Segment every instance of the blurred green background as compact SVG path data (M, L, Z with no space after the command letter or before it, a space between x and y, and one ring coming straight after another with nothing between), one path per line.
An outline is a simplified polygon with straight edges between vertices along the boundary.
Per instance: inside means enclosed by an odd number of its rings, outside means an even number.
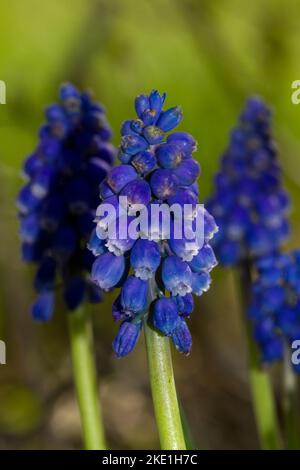
M300 107L291 103L291 83L300 77L299 47L300 43L300 6L298 0L255 0L248 2L237 0L139 0L54 0L48 3L37 0L0 0L0 79L7 83L7 105L0 105L0 196L1 206L0 281L0 338L7 344L7 365L0 365L0 448L35 449L81 448L79 417L74 398L64 312L58 310L53 321L47 326L34 325L28 312L33 296L30 270L20 262L17 220L14 199L21 184L20 169L22 161L37 143L37 129L43 120L43 109L48 103L56 100L58 87L62 81L70 80L81 87L94 90L94 96L106 106L109 120L114 131L114 143L118 146L120 125L123 120L134 116L133 99L136 94L156 88L167 93L167 106L182 104L185 117L180 128L193 134L199 142L198 159L202 167L200 194L203 201L209 195L220 155L227 143L229 130L234 125L247 95L260 94L274 109L274 134L278 143L286 185L293 199L291 247L296 247L300 232ZM258 446L249 391L242 326L232 273L217 268L211 289L198 303L191 322L194 341L193 352L188 358L174 354L177 384L198 448L254 448ZM94 316L97 359L108 439L112 449L158 448L147 374L147 367L143 340L129 357L120 361L115 359L111 350L111 342L116 328L110 317L111 297L95 309ZM275 370L275 379L281 371Z

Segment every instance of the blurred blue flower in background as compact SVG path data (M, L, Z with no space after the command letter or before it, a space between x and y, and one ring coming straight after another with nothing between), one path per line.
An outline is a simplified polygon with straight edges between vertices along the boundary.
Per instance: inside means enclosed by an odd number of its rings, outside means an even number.
M252 299L248 313L249 318L253 321L253 331L254 337L260 348L262 361L266 363L270 363L274 361L283 359L285 345L290 350L291 344L294 340L300 338L300 251L297 250L288 254L279 254L263 257L256 262L257 278L253 283L251 295ZM294 364L294 369L300 373L300 367Z
M232 131L229 146L223 155L221 161L221 168L215 178L215 192L208 202L207 207L215 218L219 227L219 231L213 242L213 246L216 252L218 260L222 265L231 266L245 260L253 259L276 251L289 234L289 227L286 216L289 205L289 197L282 187L281 169L277 160L277 149L271 135L271 111L259 98L253 97L248 99L245 107L241 114L237 127Z
M55 291L62 286L65 304L70 311L76 309L86 297L91 302L101 301L101 289L91 282L89 274L95 256L86 248L86 243L94 226L93 222L98 202L100 182L104 179L114 160L115 148L109 143L111 131L106 119L103 107L94 101L88 93L81 93L71 84L64 84L59 91L60 103L49 106L45 111L46 122L40 129L38 147L25 161L23 168L26 183L19 193L17 203L19 213L23 260L37 265L34 286L38 296L32 307L33 318L42 321L49 320L53 314L55 306Z
M197 179L200 173L199 164L191 157L196 148L196 142L192 136L184 132L167 133L175 128L182 120L182 110L177 106L163 111L165 94L160 95L157 91L153 91L148 95L139 95L135 101L137 119L124 121L121 130L122 137L119 152L121 165L111 170L101 185L101 203L96 213L109 202L113 207L122 206L122 196L127 198L127 206L123 208L128 218L120 210L115 216L116 220L108 220L103 216L96 217L97 226L90 238L89 247L97 257L92 269L92 278L101 289L109 290L115 287L121 287L121 292L113 306L113 319L123 322L112 345L117 356L124 356L133 350L139 338L144 318L149 314L149 322L163 334L171 337L176 348L183 353L189 353L192 343L191 335L185 320L192 313L193 305L192 292L199 296L208 289L211 281L209 273L217 263L212 249L209 243L217 230L217 226L212 216L204 208L204 246L200 244L196 236L192 240L184 234L182 239L175 239L172 232L176 215L172 214L169 234L163 216L158 220L150 217L151 210L163 202L169 206L176 203L180 207L189 203L193 209L189 217L192 226L195 221L198 198ZM118 236L112 237L108 228L116 221L117 228L128 228L128 220L139 222L139 216L133 212L135 204L141 204L148 209L149 223L145 234L142 225L137 224L137 240L129 236L125 239Z

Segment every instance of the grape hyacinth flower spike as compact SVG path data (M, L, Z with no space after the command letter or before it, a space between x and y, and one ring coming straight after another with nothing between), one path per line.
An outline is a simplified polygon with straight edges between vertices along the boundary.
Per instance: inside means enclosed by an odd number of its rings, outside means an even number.
M182 109L178 106L164 110L165 94L160 95L157 91L138 96L135 101L136 119L124 121L121 130L121 142L118 155L121 164L110 171L101 186L101 202L97 210L96 225L89 245L98 256L92 267L92 278L101 289L110 290L120 286L121 291L113 306L113 318L122 323L113 342L113 349L119 358L133 351L144 325L147 341L150 375L158 372L154 364L159 354L165 355L163 359L169 365L172 378L168 338L172 341L177 350L186 354L190 352L192 340L186 321L193 309L193 294L200 295L207 291L211 281L209 273L217 263L210 242L217 230L217 226L213 218L203 206L199 207L197 180L200 173L200 165L192 158L196 148L196 141L190 134L183 132L171 132L182 121ZM201 211L202 218L202 237L198 236L196 220ZM157 402L156 415L158 420L162 419L158 409L163 401L171 397L161 397ZM161 433L162 446L177 446L182 444L167 441ZM175 230L186 226L190 227L178 237ZM176 400L173 377L170 394ZM172 206L174 210L169 212L169 219L162 209L163 205L165 210ZM116 210L108 216L109 206ZM189 212L184 212L185 205L189 207ZM171 416L169 422L179 419ZM167 378L161 374L160 382ZM157 390L153 391L154 401ZM178 220L183 212L182 221Z
M257 260L256 265L257 276L252 285L251 303L248 311L248 315L253 324L254 337L260 349L262 362L266 364L270 364L276 361L280 361L284 359L284 350L285 346L290 350L293 340L300 340L300 251L296 250L287 254L276 254ZM293 368L296 373L300 373L300 368L298 364L293 364Z
M264 283L259 278L251 288L253 276L260 276L260 265L280 252L281 247L289 234L289 224L287 218L289 207L289 198L282 185L282 173L277 155L277 148L272 137L271 126L271 111L260 98L253 97L248 99L245 107L240 116L238 124L231 134L229 145L221 159L221 170L216 174L214 193L207 203L208 208L215 218L219 227L219 232L212 242L219 262L224 266L239 268L241 292L245 311L252 305L251 312L255 312L254 305L260 297L260 289ZM256 324L254 331L247 334L249 354L250 378L254 402L257 425L262 447L269 449L279 448L278 427L273 393L267 372L262 369L253 340L253 336L262 345L262 358L268 361L281 357L282 351L281 339L274 332L272 320L269 316ZM275 284L264 291L263 309L277 308L283 298L283 289ZM258 303L256 315L261 319L260 315L262 304ZM269 275L271 282L272 276L277 276L278 270L274 269Z
M94 101L89 93L81 93L73 84L65 84L60 88L59 103L48 107L45 112L46 121L39 131L39 141L37 147L25 161L22 171L27 181L17 196L17 205L19 213L23 261L37 265L34 282L37 298L32 307L32 314L35 320L43 322L50 320L55 310L57 292L62 290L65 306L69 313L73 360L83 361L85 356L87 362L83 367L87 370L93 366L87 347L78 352L80 344L75 337L81 328L86 329L84 314L79 308L86 301L93 303L99 302L102 297L102 290L91 281L90 270L95 257L86 247L92 229L99 196L99 186L106 176L114 160L115 150L110 141L111 131L106 119L103 107ZM103 440L98 424L94 423L94 432L90 434L90 429L86 429L88 447L96 445ZM86 389L87 397L83 406L89 398L88 393L93 393L93 384L90 384L90 390ZM84 415L83 427L89 428L93 423L86 423ZM76 380L85 379L77 376ZM98 413L96 408L95 422ZM91 396L91 404L95 398ZM100 246L96 247L97 254Z
M241 115L237 126L231 133L230 142L221 159L221 168L215 177L215 191L212 197L207 201L207 206L216 220L220 230L212 243L220 264L226 266L234 266L240 262L252 260L258 257L270 254L278 249L289 235L289 225L287 219L287 214L289 207L289 198L282 186L282 178L280 165L277 156L277 148L271 133L271 110L258 98L249 98Z
M261 257L255 262L255 275L251 288L251 299L248 311L248 317L252 324L252 334L258 348L261 363L265 368L276 362L281 362L283 373L282 378L283 384L282 388L283 398L283 422L285 443L288 450L299 449L300 425L296 411L297 410L298 396L297 377L300 371L299 362L300 318L300 249L284 254L278 252L272 255Z

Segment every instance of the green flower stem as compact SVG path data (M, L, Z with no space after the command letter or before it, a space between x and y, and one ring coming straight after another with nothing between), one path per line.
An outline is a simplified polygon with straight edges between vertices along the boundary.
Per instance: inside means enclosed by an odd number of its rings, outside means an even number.
M145 320L145 331L148 360L149 372L153 401L155 414L159 435L162 450L185 450L186 446L182 426L174 379L169 338L162 335L149 326Z
M97 388L96 371L95 363L93 354L92 333L90 319L85 307L81 307L74 312L68 313L69 329L74 377L78 403L80 412L85 448L88 450L102 450L106 448Z
M266 371L261 368L259 354L257 347L252 338L251 327L247 320L244 317L243 322L247 321L246 334L245 333L248 350L249 376L255 417L261 448L265 450L275 450L281 448L281 442L273 390L269 375ZM243 310L246 312L249 304L249 291L251 279L251 274L250 267L245 263L241 268L240 273Z

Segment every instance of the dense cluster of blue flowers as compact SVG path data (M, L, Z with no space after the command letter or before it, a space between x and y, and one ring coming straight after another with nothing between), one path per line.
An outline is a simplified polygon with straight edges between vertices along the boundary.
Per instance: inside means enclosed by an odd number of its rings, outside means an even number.
M40 129L38 146L32 155L27 158L24 164L23 171L27 181L19 193L17 200L20 222L20 233L22 241L22 254L24 261L37 264L34 286L38 294L32 308L33 317L38 320L45 321L50 319L54 310L56 288L62 286L64 299L68 309L72 310L78 307L84 298L88 298L92 303L101 300L101 290L90 281L89 274L94 258L92 254L86 247L86 243L94 226L93 222L99 198L99 184L105 177L113 162L115 149L109 142L111 134L102 106L94 102L88 93L81 93L71 84L64 84L60 90L60 104L54 104L45 109L46 122Z
M218 260L222 265L231 266L243 260L250 259L269 254L277 250L288 235L289 227L286 217L287 210L289 206L289 199L282 187L281 172L277 159L277 150L271 135L271 113L268 107L258 98L249 98L243 111L240 116L238 125L232 132L229 146L222 157L220 170L215 177L215 193L207 203L207 207L215 218L219 227L219 231L213 242Z
M213 218L204 208L204 245L200 246L197 237L188 243L184 240L164 234L163 221L154 224L150 221L147 233L142 233L141 226L138 239L117 237L111 237L109 233L109 224L106 217L97 217L97 225L90 238L89 247L97 258L92 267L92 278L101 289L109 290L115 287L121 287L121 291L113 306L113 318L122 322L113 344L114 351L119 357L127 355L135 346L140 334L144 318L150 313L148 319L153 326L163 334L171 337L177 349L185 354L191 350L192 339L186 321L193 309L193 294L200 295L208 289L211 281L209 273L216 264L214 253L209 243L218 228ZM155 90L148 95L139 95L135 101L135 108L138 118L124 122L121 131L122 138L119 153L120 165L112 169L102 183L100 191L102 202L98 209L108 203L116 207L121 205L121 196L127 197L126 217L119 211L114 222L118 227L138 219L137 214L133 215L130 211L133 205L140 204L148 208L160 203L197 206L198 200L198 189L196 181L200 172L199 164L191 157L196 148L196 142L192 136L183 132L168 133L178 125L182 119L181 107L174 107L163 111L165 94L161 95ZM193 212L191 219L196 216Z
M254 325L254 337L260 348L263 362L269 363L282 359L284 352L284 344L286 344L290 351L290 346L293 341L300 338L300 250L287 254L279 254L263 257L256 261L255 265L257 272L257 278L252 287L252 299L249 311L249 316ZM294 365L295 371L300 372L300 365Z

